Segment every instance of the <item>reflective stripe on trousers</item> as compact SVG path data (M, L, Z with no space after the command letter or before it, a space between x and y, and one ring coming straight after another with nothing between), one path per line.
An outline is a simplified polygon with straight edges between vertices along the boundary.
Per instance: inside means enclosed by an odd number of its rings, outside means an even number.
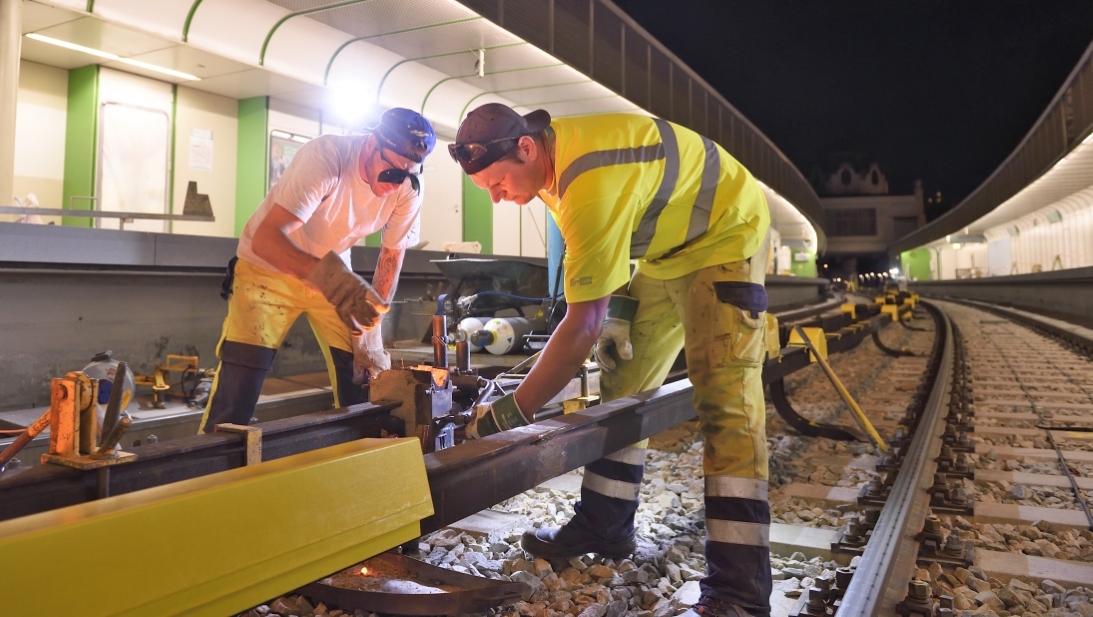
M615 540L631 535L633 529L644 465L645 451L645 441L611 454L586 466L582 482L581 499L575 506L575 514L569 524L582 529L587 533L606 540Z

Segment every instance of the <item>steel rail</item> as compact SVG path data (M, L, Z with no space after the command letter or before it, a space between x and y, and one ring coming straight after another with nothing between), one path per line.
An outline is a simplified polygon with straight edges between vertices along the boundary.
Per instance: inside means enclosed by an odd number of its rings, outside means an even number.
M440 526L486 508L538 484L694 417L691 382L682 380L660 388L480 440L426 456L429 473L435 475L434 498L437 513L427 525ZM212 433L130 448L138 460L100 473L49 465L16 470L0 475L0 520L21 516L232 469L245 464L245 442L241 435ZM392 406L367 404L313 413L257 424L263 431L263 460L269 460L358 439L401 432L401 422L388 414ZM828 340L829 354L854 349L868 334L892 322L886 314L875 314L864 318L855 332ZM808 366L809 356L803 348L784 349L781 358L767 362L762 373L765 384ZM484 485L476 492L467 488L472 485ZM490 482L481 482L482 473L489 475Z
M556 477L697 416L692 400L693 389L689 380L682 380L659 388L576 412L465 443L458 447L424 455L435 514L421 522L422 533L428 533L473 514Z
M1071 344L1083 349L1088 353L1093 353L1093 339L1085 336L1078 332L1057 326L1049 322L1036 319L1034 311L1016 307L1012 308L975 300L949 296L933 296L938 299L975 308L1009 320L1013 322L1044 334L1057 337ZM1044 316L1045 318L1060 322L1066 320Z
M245 436L232 433L214 433L183 438L127 449L139 457L134 462L97 471L87 471L47 464L25 469L13 470L0 475L0 521L22 516L207 475L244 466L246 462ZM349 407L312 413L261 423L263 443L263 460L267 461L368 437L379 437L385 431L390 434L402 433L402 422L388 414L396 405L361 404Z
M918 543L914 538L929 511L929 496L926 490L931 484L935 459L940 452L943 414L949 396L954 350L952 323L937 306L923 302L937 322L934 349L940 356L936 369L936 379L903 463L870 540L844 597L838 613L849 616L868 616L894 613L894 608L906 593L908 583L913 572Z

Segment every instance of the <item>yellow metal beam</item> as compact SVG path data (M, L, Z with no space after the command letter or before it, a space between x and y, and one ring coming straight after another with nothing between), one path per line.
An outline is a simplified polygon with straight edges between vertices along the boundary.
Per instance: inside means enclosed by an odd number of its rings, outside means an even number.
M78 614L82 616L217 616L238 612L419 536L421 519L434 513L418 439L401 439L364 439L255 465L0 523L0 555L13 566L4 574L5 613L15 615L48 614Z

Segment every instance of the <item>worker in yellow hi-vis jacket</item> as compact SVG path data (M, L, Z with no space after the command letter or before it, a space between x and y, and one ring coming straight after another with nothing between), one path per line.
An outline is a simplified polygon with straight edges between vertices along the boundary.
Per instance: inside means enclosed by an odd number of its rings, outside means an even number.
M386 111L375 129L363 136L322 136L307 143L299 150L245 226L223 292L230 302L217 352L220 361L199 431L210 432L220 423L248 424L274 356L292 325L302 314L307 316L324 355L337 407L365 401L360 383L370 374L390 367L390 359L382 344L379 322L393 296L406 249L418 243L422 197L420 165L435 145L435 131L426 119L412 110L396 108ZM372 287L350 269L350 248L364 237L382 229L383 235Z
M565 290L569 310L530 373L515 392L476 409L466 432L472 439L529 423L531 416L567 384L594 348L601 369L601 394L606 401L660 386L679 352L684 347L705 443L706 510L708 575L701 581L702 597L688 615L727 616L768 615L770 594L768 474L761 369L765 356L764 334L767 303L764 283L769 212L761 188L749 172L718 145L695 132L663 120L637 115L612 114L551 120L541 109L523 117L504 105L487 104L472 111L460 127L449 152L476 184L489 191L494 202L509 200L524 204L539 195L548 205L566 243ZM537 557L562 558L593 552L617 559L635 550L634 522L645 453L644 441L587 465L574 517L562 528L530 530L523 535L523 547ZM630 277L630 260L636 260L636 272Z

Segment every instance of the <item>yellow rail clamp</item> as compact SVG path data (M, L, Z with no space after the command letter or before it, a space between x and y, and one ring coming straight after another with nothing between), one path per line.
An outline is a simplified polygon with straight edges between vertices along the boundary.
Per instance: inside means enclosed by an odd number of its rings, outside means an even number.
M420 520L434 513L425 468L418 439L364 439L193 479L1 522L0 553L11 566L5 574L4 613L12 615L78 614L83 617L114 616L217 616L232 615L420 536Z
M843 303L840 307L841 312L845 314L849 314L852 320L856 320L856 305L853 303Z
M799 347L809 349L810 363L816 363L815 355L812 350L816 351L826 360L828 356L827 345L827 338L822 328L808 327L795 327L790 333L788 344L789 347ZM804 342L799 333L802 331L805 333L812 345L811 347Z
M827 362L826 346L822 351L815 348L811 333L806 332L810 328L804 328L805 333L809 340L805 341L798 335L798 339L812 352L820 351L822 357L818 362L822 369L845 403L851 409L851 414L863 432L867 434L882 452L887 452L888 448L885 442L870 422L862 410L842 383ZM794 332L800 332L802 328L798 326L794 328Z
M899 307L895 305L885 305L881 307L881 314L885 314L890 315L893 322L898 321L899 319Z
M886 302L887 296L875 296L874 301L878 304L884 305Z

